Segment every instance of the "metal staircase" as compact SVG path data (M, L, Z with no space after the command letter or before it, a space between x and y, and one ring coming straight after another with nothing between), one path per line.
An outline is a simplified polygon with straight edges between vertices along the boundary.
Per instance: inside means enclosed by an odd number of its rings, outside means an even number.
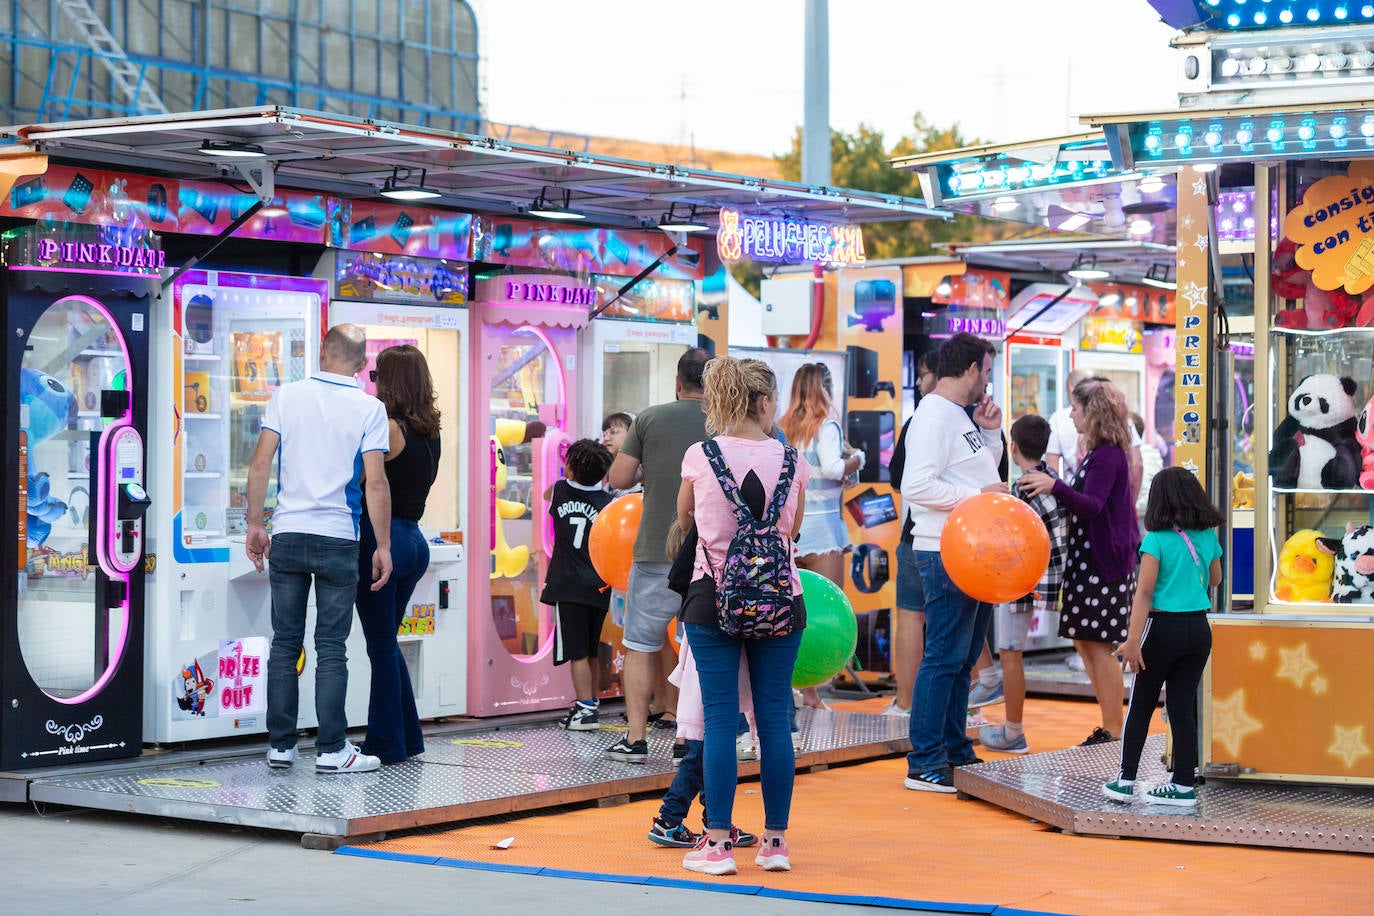
M145 77L146 65L140 65L129 58L123 47L113 36L85 0L57 0L57 4L109 73L132 107L140 114L165 114L170 111L154 87Z

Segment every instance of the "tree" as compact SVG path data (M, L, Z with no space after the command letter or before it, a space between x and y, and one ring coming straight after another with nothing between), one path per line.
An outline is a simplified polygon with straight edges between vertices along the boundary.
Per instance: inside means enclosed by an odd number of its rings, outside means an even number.
M964 138L957 123L948 127L932 126L919 111L913 118L911 134L901 137L889 148L882 132L864 123L853 133L831 130L831 186L916 198L923 197L917 173L897 169L888 164L892 158L955 149L986 142ZM938 253L935 246L956 242L976 243L1009 237L1017 230L1014 224L968 216L958 216L948 221L933 220L869 224L864 227L865 252L869 259L913 257ZM784 180L800 181L802 133L800 126L795 133L790 152L777 157ZM742 261L731 267L731 274L754 295L758 295L758 283L764 272L760 265Z

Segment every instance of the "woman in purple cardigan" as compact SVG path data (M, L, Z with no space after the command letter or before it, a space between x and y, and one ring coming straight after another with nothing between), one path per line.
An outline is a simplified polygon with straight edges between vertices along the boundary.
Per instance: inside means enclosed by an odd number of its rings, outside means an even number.
M1035 496L1049 491L1069 513L1068 558L1063 581L1059 636L1071 639L1083 661L1101 709L1102 723L1081 745L1086 746L1120 739L1123 721L1123 681L1119 663L1114 656L1115 646L1125 641L1135 589L1139 533L1131 487L1128 452L1131 446L1124 395L1111 381L1093 376L1077 384L1072 393L1071 417L1079 433L1080 450L1086 450L1071 484L1032 470L1021 477L1021 488Z

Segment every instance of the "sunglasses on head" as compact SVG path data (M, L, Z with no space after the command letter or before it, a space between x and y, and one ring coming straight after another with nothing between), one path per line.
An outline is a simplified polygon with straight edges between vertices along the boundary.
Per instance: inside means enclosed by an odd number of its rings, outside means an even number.
M370 381L375 384L377 382L378 374L376 369L371 369L373 370L369 370L368 375Z

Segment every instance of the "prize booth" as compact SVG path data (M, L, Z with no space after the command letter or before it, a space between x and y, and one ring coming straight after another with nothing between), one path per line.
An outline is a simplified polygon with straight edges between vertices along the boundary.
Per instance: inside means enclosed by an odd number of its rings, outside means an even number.
M1374 782L1364 658L1374 647L1374 528L1365 441L1374 361L1374 265L1364 257L1373 246L1374 169L1365 136L1374 136L1374 108L1350 73L1346 44L1367 40L1361 30L1313 4L1311 26L1256 37L1268 20L1236 1L1172 5L1181 28L1211 25L1175 39L1184 60L1184 106L1177 110L1086 117L1109 156L1090 159L1061 148L1050 166L986 147L912 162L943 207L994 216L987 191L966 195L965 187L999 183L1026 208L1025 222L1063 229L1065 199L1095 186L1111 197L1160 178L1167 207L1143 217L1155 223L1147 238L1177 247L1173 261L1138 277L1176 286L1173 340L1174 404L1171 462L1196 474L1219 505L1231 508L1227 571L1211 616L1214 646L1201 692L1200 807L1184 817L1121 811L1093 796L1111 762L1089 748L1055 752L1064 777L1056 787L1037 785L1025 764L959 773L960 789L1082 832L1374 852L1353 797L1334 789ZM1141 763L1145 781L1166 776L1151 760L1155 748L1170 756L1163 738L1152 738ZM1111 222L1084 208L1080 230L1111 235ZM1239 535L1252 523L1252 551ZM1251 102L1231 104L1238 91Z

